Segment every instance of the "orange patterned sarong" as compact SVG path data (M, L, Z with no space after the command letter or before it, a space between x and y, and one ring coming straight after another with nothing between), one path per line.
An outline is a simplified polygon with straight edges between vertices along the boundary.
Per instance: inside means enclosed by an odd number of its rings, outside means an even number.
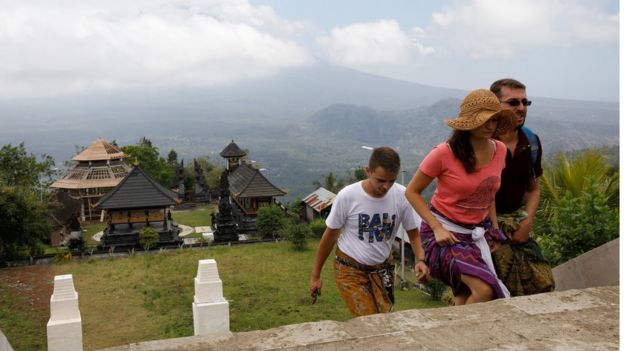
M343 253L337 248L336 251L336 258L333 264L335 281L341 295L353 317L388 312L392 311L394 300L392 292L394 273L394 266L387 261L381 264L373 266L364 265L360 264L352 258Z

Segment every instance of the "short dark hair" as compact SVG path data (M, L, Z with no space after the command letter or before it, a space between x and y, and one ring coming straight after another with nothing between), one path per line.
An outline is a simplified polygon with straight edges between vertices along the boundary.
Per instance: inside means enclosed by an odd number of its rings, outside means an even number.
M386 171L394 173L398 173L400 168L400 158L398 154L395 150L391 148L386 146L382 146L373 149L369 160L368 165L371 171L373 171L378 167L382 167Z
M501 95L501 91L503 87L507 87L513 89L519 89L526 90L526 86L524 84L517 80L510 78L503 78L505 79L500 79L494 82L490 87L490 91L491 91L500 99Z

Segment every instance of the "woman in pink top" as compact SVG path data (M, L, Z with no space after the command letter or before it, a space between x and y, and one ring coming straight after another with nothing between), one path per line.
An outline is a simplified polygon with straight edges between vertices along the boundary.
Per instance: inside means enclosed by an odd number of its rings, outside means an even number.
M490 246L495 246L495 241L505 241L505 237L496 226L494 199L500 184L501 172L505 165L506 148L504 144L492 138L495 133L501 133L511 128L514 115L511 111L501 110L500 103L493 93L485 89L478 89L469 93L461 103L459 116L454 119L443 121L455 130L447 142L437 145L425 158L406 189L406 197L423 220L420 231L422 243L425 250L425 260L433 276L451 287L457 305L486 301L509 296L507 289L496 276L490 253ZM437 186L429 206L423 200L422 192L436 178Z

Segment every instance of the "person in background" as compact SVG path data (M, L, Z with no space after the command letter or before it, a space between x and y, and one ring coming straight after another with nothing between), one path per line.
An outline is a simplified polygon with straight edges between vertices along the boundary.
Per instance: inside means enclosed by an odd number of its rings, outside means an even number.
M554 280L550 266L543 256L537 243L531 237L533 222L540 200L539 178L543 173L541 165L542 149L539 137L525 126L527 111L531 103L527 98L525 85L514 79L499 79L491 85L490 89L498 98L502 108L513 111L515 115L515 126L507 132L496 137L507 146L506 168L502 171L501 186L496 196L496 208L499 226L510 240L493 253L494 263L500 278L508 288L512 296L526 295L554 291Z
M333 248L337 243L336 254L333 264L335 280L339 291L353 317L391 311L394 304L393 286L394 266L390 261L391 248L400 223L409 236L416 259L415 271L420 281L426 280L430 272L424 261L424 253L418 233L419 219L405 198L405 187L395 183L400 167L400 159L398 153L389 147L380 147L373 150L365 170L368 179L346 186L337 194L330 213L326 221L327 227L320 241L310 280L310 293L314 301L321 294L322 284L321 274L322 268Z
M497 227L494 199L500 184L501 172L505 166L506 147L503 143L492 138L496 132L501 133L511 128L513 112L501 109L499 101L493 93L485 89L478 89L469 93L461 103L458 117L443 122L455 130L447 141L436 146L424 159L406 189L406 198L423 219L420 229L421 240L425 251L425 259L431 271L431 276L440 280L452 288L456 305L475 303L509 296L509 292L498 278L491 257L490 248L507 239ZM438 184L428 207L421 193L435 179Z

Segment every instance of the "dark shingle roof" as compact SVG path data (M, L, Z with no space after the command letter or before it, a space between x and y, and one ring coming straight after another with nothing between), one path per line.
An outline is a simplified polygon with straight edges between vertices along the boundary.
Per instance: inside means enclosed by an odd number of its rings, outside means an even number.
M240 149L238 145L232 140L230 144L228 145L220 152L220 156L221 156L225 158L232 157L242 157L246 155L244 151Z
M130 209L160 207L164 207L176 204L177 195L168 189L162 186L152 179L142 170L136 165L129 174L114 188L101 199L96 206L101 209Z
M261 174L259 170L247 164L243 163L235 169L228 175L228 179L230 186L230 190L233 195L237 197L257 197L278 196L282 196L287 193L274 185Z

